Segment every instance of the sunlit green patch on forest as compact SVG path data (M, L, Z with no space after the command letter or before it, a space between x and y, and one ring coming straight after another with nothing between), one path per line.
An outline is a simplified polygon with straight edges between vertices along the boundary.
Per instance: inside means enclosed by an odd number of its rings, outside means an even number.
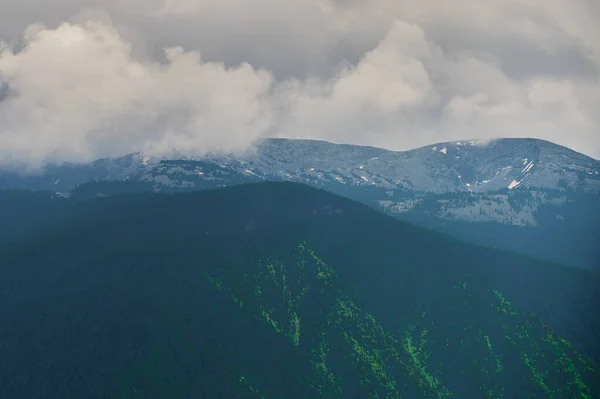
M425 310L416 310L406 319L419 322L406 324L404 330L392 331L379 323L374 316L359 306L360 298L352 297L338 279L336 274L305 242L296 247L293 256L282 259L271 258L248 263L234 274L232 267L221 267L215 276L209 277L216 289L227 294L240 311L250 312L272 328L275 333L284 335L290 343L309 354L313 374L301 378L314 392L316 397L346 397L348 389L355 389L349 378L355 378L369 398L407 398L417 393L422 397L441 399L462 396L451 391L452 376L442 372L445 359L463 356L453 373L470 373L469 378L477 382L480 398L507 398L506 385L517 382L512 379L521 372L513 363L507 366L504 362L518 359L527 377L539 388L539 397L592 397L581 373L590 378L596 374L591 363L565 341L532 316L519 311L499 291L492 288L485 290L489 305L498 315L491 317L502 334L488 333L471 317L475 324L466 324L460 329L461 334L450 340L443 336L443 320L437 320ZM442 298L449 304L456 303L460 313L468 314L472 294L469 289L478 282L468 282L470 277L453 286L460 289L453 298ZM506 367L513 369L506 375Z

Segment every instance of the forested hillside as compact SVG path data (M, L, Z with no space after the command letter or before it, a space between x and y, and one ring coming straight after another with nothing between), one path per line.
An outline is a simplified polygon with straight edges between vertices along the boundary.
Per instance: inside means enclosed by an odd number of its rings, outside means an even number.
M13 398L188 398L522 398L599 398L600 322L596 316L600 298L599 275L463 243L446 236L404 223L355 202L314 188L290 183L260 183L209 191L173 195L142 193L90 199L83 194L67 199L44 193L13 191L0 193L0 326L0 397Z

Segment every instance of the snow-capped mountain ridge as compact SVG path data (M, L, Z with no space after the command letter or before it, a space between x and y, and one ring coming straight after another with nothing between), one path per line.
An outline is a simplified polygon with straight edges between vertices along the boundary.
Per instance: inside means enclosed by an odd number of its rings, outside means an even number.
M550 189L574 188L600 193L600 162L562 146L538 139L501 139L490 142L472 140L438 143L412 150L399 152L373 147L339 144L315 140L263 139L252 150L240 155L224 155L208 154L202 157L187 157L175 154L167 159L136 153L117 158L107 158L84 164L68 164L49 166L45 174L32 180L57 191L68 191L78 184L91 180L142 180L162 186L171 186L183 188L203 187L210 182L220 185L229 185L232 178L237 181L286 180L326 187L334 185L382 188L388 190L400 189L421 192L443 193L448 192L493 192L505 189L527 188ZM13 180L25 182L13 173ZM0 170L0 187L4 177Z
M600 191L600 162L581 154L546 141L534 139L502 139L484 143L473 140L439 143L408 151L398 152L378 148L339 144L313 140L264 139L252 151L236 157L212 155L194 158L179 157L179 160L209 162L238 172L243 175L269 180L289 180L322 185L334 184L374 186L391 189L401 188L410 190L436 193L460 191L488 192L506 188L526 187L548 188L577 187L593 191ZM137 159L144 159L143 165L159 164L160 160L156 158L150 160L137 153Z
M107 158L84 164L49 165L43 175L28 176L0 169L0 188L18 188L50 190L61 196L75 195L86 198L140 191L174 192L216 188L238 184L265 181L291 181L319 187L370 205L402 219L450 233L471 241L486 245L502 243L502 248L522 252L565 263L575 263L588 267L594 266L595 244L586 244L598 231L600 183L600 162L584 155L546 141L531 139L503 139L485 143L467 140L434 144L408 151L396 152L379 148L338 144L309 140L265 139L245 154L228 156L211 154L201 157L186 157L178 155L164 159L137 153L117 158ZM558 240L554 253L544 244L563 234L573 242L563 253ZM464 226L478 223L478 229ZM479 228L489 233L480 236ZM85 184L94 180L106 182Z

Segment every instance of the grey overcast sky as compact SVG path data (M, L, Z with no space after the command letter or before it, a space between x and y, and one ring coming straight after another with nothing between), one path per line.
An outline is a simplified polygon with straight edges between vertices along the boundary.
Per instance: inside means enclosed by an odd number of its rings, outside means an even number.
M80 161L141 151L158 154L174 149L194 155L209 151L242 151L262 137L314 138L402 150L441 141L503 137L538 137L561 144L600 159L600 3L596 0L199 0L1 0L0 9L0 162L40 165L48 161Z

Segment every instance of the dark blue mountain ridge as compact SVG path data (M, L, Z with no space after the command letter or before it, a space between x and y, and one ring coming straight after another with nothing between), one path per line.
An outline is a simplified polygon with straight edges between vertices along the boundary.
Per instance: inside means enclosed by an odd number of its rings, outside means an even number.
M117 158L108 158L82 164L48 165L43 174L25 176L15 171L0 171L0 188L20 188L49 190L67 197L77 188L88 196L103 196L121 190L132 191L133 185L84 185L91 181L136 182L135 189L163 192L193 191L261 181L286 181L303 183L349 197L384 211L401 219L443 231L475 243L523 253L556 262L600 270L600 253L597 244L600 240L600 161L545 140L504 138L488 142L469 140L439 143L407 151L397 152L373 147L339 144L316 140L264 139L243 155L208 155L201 157L186 157L177 154L165 159L136 153Z

